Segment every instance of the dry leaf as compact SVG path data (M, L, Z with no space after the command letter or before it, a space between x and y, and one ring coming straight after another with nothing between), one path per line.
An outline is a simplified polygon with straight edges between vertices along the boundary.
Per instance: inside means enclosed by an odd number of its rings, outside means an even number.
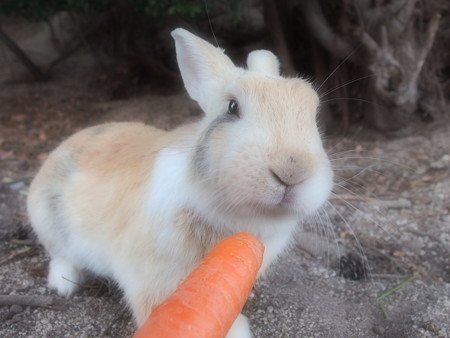
M11 120L17 122L21 122L25 121L26 117L26 115L24 114L14 114L13 116L12 114Z
M394 250L396 251L393 251L392 255L395 257L403 257L407 254L405 252L398 250Z
M41 153L36 156L36 157L39 161L43 161L46 160L49 155L49 153L47 152L43 153Z
M47 135L43 132L40 132L38 136L39 140L41 141L45 141L47 139Z
M12 150L8 151L5 151L0 149L0 160L5 160L13 157L13 152Z

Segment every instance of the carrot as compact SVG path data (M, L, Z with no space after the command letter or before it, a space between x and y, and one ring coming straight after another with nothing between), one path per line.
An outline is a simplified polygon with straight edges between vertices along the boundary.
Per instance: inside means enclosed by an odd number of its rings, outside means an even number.
M133 338L146 338L150 337L161 338L179 338L224 337L243 307L256 279L257 273L262 263L264 248L261 242L248 233L240 233L223 240L216 245L193 272L182 282L174 293L164 302L155 308L145 323L137 331Z

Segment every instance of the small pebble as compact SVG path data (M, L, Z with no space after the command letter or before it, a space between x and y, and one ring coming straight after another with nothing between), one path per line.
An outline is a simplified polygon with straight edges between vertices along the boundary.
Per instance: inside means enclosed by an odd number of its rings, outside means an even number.
M427 322L422 325L422 328L430 332L434 333L438 333L439 329L439 327L437 323L434 321L432 320Z
M19 181L19 182L14 183L9 186L10 189L13 190L19 190L24 186L24 182Z
M447 155L442 156L442 158L430 164L430 167L434 169L444 169L450 166L450 155L446 154Z
M13 313L18 314L16 313L21 313L23 311L23 307L19 305L15 304L10 306L10 311Z
M16 314L11 318L10 323L14 323L22 321L24 318L22 314L23 313L18 313Z
M385 333L385 328L381 326L377 326L379 325L372 327L372 330L375 334L380 335L384 335Z

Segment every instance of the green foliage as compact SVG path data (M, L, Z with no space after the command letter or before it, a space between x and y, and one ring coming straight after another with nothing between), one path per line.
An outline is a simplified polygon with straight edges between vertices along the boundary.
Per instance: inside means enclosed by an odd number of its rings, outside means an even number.
M20 17L29 20L47 20L52 17L56 13L62 11L93 12L103 11L107 7L108 0L2 0L0 3L0 16L11 17Z
M117 0L113 1L109 0L0 0L0 16L9 17L20 17L29 20L48 20L56 13L62 11L69 11L91 13L105 12L116 4L129 7L137 13L156 24L161 23L166 18L172 16L182 17L188 20L194 20L205 15L205 2L202 0L164 0ZM206 0L212 8L218 0Z
M194 19L203 14L205 9L203 1L181 0L171 0L167 1L153 0L127 0L128 4L132 6L137 12L142 13L149 18L158 20L170 16L178 16L190 19Z

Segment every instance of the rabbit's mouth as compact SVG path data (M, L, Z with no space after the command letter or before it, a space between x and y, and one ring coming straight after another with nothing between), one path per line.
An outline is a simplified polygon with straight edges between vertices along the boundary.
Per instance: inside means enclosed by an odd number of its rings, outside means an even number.
M333 184L333 176L331 170L323 167L323 169L319 170L311 177L300 184L294 185L278 185L270 194L272 197L267 205L267 209L278 209L279 211L284 210L290 213L294 213L302 215L310 215L319 209L326 201L331 193L331 191Z
M294 188L293 186L284 186L284 190L279 194L279 202L276 204L279 206L288 208L293 206L294 203L296 198Z

